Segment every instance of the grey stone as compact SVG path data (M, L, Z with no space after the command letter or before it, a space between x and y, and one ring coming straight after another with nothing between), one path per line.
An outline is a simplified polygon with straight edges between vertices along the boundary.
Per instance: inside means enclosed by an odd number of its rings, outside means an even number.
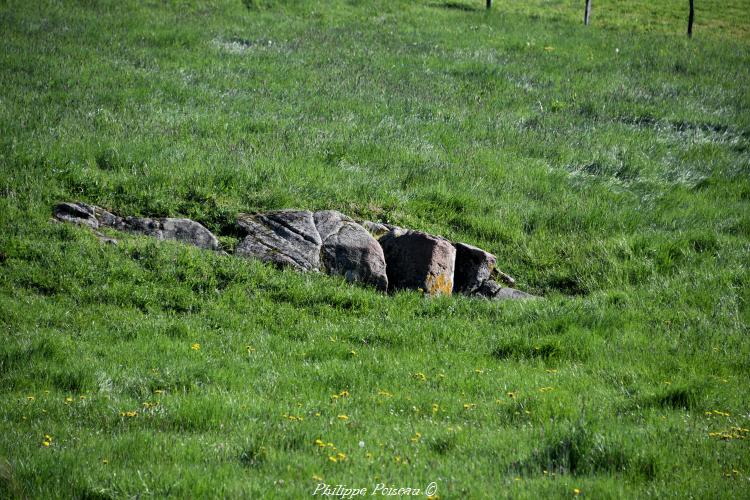
M450 295L453 289L454 271L456 252L455 247L446 239L421 232L402 229L393 229L379 239L386 260L388 281L392 289L420 289L430 295Z
M474 295L494 300L521 300L538 298L536 296L511 288L504 287L492 280L486 280L474 294Z
M255 258L280 266L289 266L301 271L315 271L320 269L320 254L322 242L316 228L312 212L308 211L288 210L282 210L263 214L239 214L238 219L238 224L246 233L245 238L240 242L235 251L236 255Z
M180 218L162 218L158 219L127 217L123 220L115 217L113 227L124 230L154 237L160 240L174 240L184 243L191 244L203 249L219 250L220 246L218 240L209 230L199 223L190 219Z
M455 243L456 252L455 275L454 291L466 294L471 294L477 291L482 285L486 281L490 278L495 268L496 262L495 256L477 247L463 243Z
M93 206L81 202L74 203L65 202L57 204L54 208L53 213L55 218L62 221L87 226L95 229L99 227L99 223L96 217L95 211Z
M322 242L320 255L322 268L329 274L343 276L350 282L356 281L372 285L383 291L387 290L388 284L385 258L381 247L373 236L363 227L348 217L336 211L319 211L314 214L315 224Z
M218 240L209 230L199 223L189 219L179 218L164 218L154 219L129 217L121 218L99 207L82 203L66 203L59 203L54 210L54 216L60 220L88 226L93 229L108 227L118 230L142 234L163 240L168 239L190 244L206 249L219 250L220 246ZM117 241L102 235L104 241L111 243Z

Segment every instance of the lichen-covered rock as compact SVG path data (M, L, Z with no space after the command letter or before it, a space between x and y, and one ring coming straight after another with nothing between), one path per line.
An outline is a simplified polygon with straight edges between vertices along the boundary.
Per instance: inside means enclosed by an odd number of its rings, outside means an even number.
M379 239L390 231L396 229L400 229L400 227L389 224L379 222L365 221L361 221L359 224L371 234L375 239Z
M130 217L121 218L99 207L82 203L64 203L57 204L54 210L54 216L60 220L88 226L94 229L105 227L151 236L163 240L168 239L190 244L206 249L219 250L220 246L218 240L209 230L199 223L189 219L179 218L164 218L154 219Z
M312 211L282 210L260 214L239 214L238 219L238 224L246 233L245 238L238 245L235 253L240 256L256 258L280 266L288 266L301 271L316 271L320 269L320 254L322 242L316 228Z
M456 252L455 248L448 240L421 232L401 229L393 229L380 238L379 242L383 250L387 266L387 275L391 289L420 289L431 296L438 295L450 295L453 289L454 271Z
M521 300L538 298L536 296L511 288L504 287L492 280L486 280L473 295L494 300Z
M314 219L322 244L320 253L322 269L332 275L341 275L351 282L360 282L372 285L383 291L388 289L388 280L386 272L386 264L382 249L375 238L363 227L350 218L336 211L319 211L314 213Z
M496 264L496 257L493 255L477 247L463 243L455 243L456 253L454 292L469 294L475 293L482 285L486 281L490 279Z

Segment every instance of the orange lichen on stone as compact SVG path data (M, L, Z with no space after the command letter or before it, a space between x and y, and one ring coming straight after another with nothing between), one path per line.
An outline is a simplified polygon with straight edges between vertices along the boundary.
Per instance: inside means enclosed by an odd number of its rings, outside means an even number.
M431 296L442 295L452 295L453 284L452 280L444 274L442 274L436 275L432 274L428 275L426 282L427 293Z

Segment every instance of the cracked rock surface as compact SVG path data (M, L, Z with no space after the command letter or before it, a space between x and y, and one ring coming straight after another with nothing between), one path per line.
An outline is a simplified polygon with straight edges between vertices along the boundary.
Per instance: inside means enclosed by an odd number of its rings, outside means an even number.
M197 246L204 249L219 250L220 246L218 240L209 230L199 223L190 219L182 218L155 218L119 217L99 207L82 203L71 203L65 202L57 205L54 209L54 216L59 220L87 226L93 229L104 227L151 236L161 240L173 240Z
M261 214L239 214L238 219L238 224L247 234L237 247L235 254L246 257L253 257L280 266L288 266L301 271L316 271L320 269L320 251L322 243L316 227L312 212L305 210L282 210Z
M515 285L514 279L496 268L497 258L483 249L461 242L455 243L441 237L384 223L367 221L358 222L337 211L279 210L270 212L238 215L237 222L244 234L235 251L236 255L302 271L323 272L344 277L347 281L367 284L382 291L419 290L430 296L457 293L494 300L519 300L537 297L499 284ZM89 227L104 242L117 244L116 240L97 232L103 227L151 236L161 240L173 240L212 250L220 250L218 239L200 223L186 218L154 218L120 217L94 205L64 202L53 207L55 219Z
M360 282L370 284L382 291L388 290L388 279L386 271L386 263L382 248L376 239L362 226L347 216L336 211L319 211L314 214L315 223L322 241L321 256L321 263L325 271L329 274L344 276L348 282Z

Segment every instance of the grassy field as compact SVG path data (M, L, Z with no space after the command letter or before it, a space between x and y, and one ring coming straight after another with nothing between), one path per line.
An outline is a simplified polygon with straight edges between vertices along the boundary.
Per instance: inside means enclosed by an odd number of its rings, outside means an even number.
M379 484L423 489L434 481L439 498L641 497L750 498L750 17L750 0L698 0L694 40L685 37L686 1L595 2L591 27L583 27L581 2L496 0L493 12L484 12L482 1L205 1L1 1L0 11L0 497L309 497L320 483L372 490ZM49 222L54 203L79 199L122 214L192 217L216 232L228 251L237 243L236 212L282 208L329 209L431 232L488 248L525 291L544 296L539 302L499 303L456 297L428 300L413 292L387 296L322 275L303 275L171 243L113 233L120 245L103 245L86 229Z

